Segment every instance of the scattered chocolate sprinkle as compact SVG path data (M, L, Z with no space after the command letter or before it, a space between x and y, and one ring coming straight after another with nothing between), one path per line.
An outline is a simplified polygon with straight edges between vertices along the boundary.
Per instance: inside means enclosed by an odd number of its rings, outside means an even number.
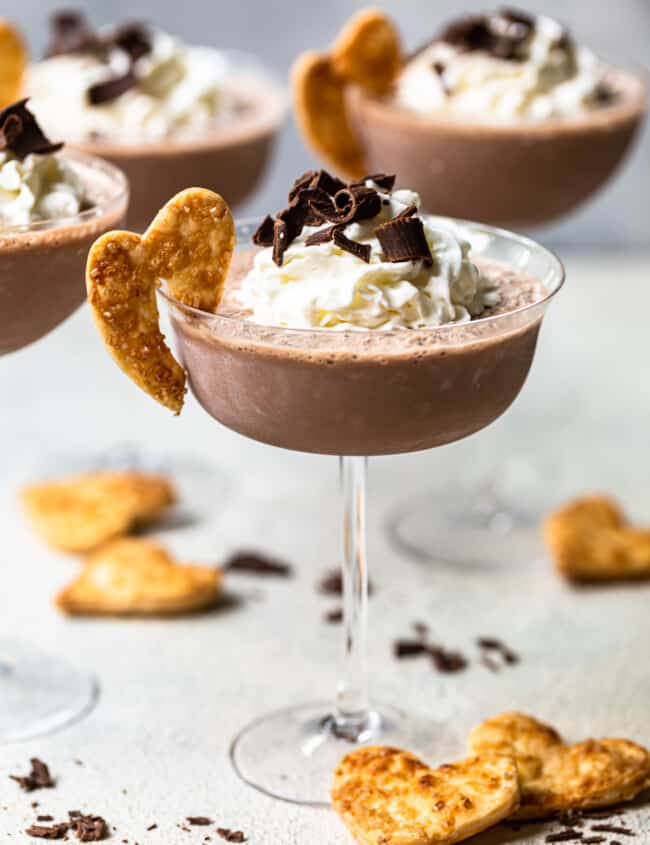
M625 811L621 808L609 808L578 811L582 818L593 820L602 819L606 819L622 815Z
M193 826L207 826L212 824L213 820L208 817L202 816L192 816L190 817L186 817L186 821Z
M56 840L64 838L70 828L69 824L65 822L49 826L39 825L32 825L25 830L26 834L31 837L51 840Z
M147 832L155 830L158 826L157 823L153 823L146 828Z
M268 247L273 245L274 229L274 220L268 213L252 237L252 241L256 245L264 247Z
M220 837L228 842L235 843L242 843L248 841L245 835L242 831L236 830L231 830L227 828L217 828L217 833Z
M20 161L30 154L47 154L56 152L62 148L62 143L51 143L39 126L34 116L26 106L29 98L25 98L10 105L0 111L0 149L9 149Z
M582 832L573 828L570 828L565 830L549 834L545 838L545 842L549 843L553 843L570 841L581 840L583 836Z
M337 227L334 232L333 240L336 246L358 258L366 263L370 263L371 249L370 244L362 244L348 238L341 229Z
M416 634L422 638L426 639L431 631L429 627L425 622L417 621L412 623L412 627Z
M588 845L598 845L606 841L606 837L602 836L591 836L587 837L583 837L582 842Z
M416 656L428 653L429 649L428 645L426 643L419 640L404 640L397 640L393 646L393 652L395 657L399 659Z
M262 576L273 576L288 577L292 575L292 567L288 564L271 558L255 552L242 551L234 554L229 558L223 566L223 572L236 572L256 574Z
M317 588L322 594L340 596L343 594L343 577L340 569L336 569L326 572L317 584ZM368 594L372 595L375 589L373 583L369 579L368 584Z
M325 621L329 624L340 624L343 620L344 617L342 608L334 608L326 612L325 617Z
M468 666L468 661L463 655L458 652L450 651L438 646L429 646L429 652L437 670L444 673L453 673L464 670Z
M86 93L90 104L94 105L98 105L110 102L117 99L125 93L133 88L137 85L137 79L132 69L129 69L126 73L118 77L114 77L91 86Z
M485 651L497 652L505 663L511 665L517 664L520 660L519 655L510 648L502 641L494 637L479 637L477 641L478 646Z
M48 767L44 762L37 758L32 758L30 762L31 764L31 770L29 775L25 776L10 775L10 778L18 783L24 791L29 792L42 788L51 788L55 786L55 782L52 778Z
M53 821L53 816L49 815L38 815L37 817L37 821L42 822Z
M595 832L601 832L627 836L636 836L635 832L628 828L609 824L599 824L591 826L591 830Z
M305 240L305 245L310 246L314 246L326 243L332 241L336 230L338 226L334 225L323 229L320 229L308 236Z
M487 654L483 654L480 659L480 662L489 670L494 673L498 673L501 667L496 661Z
M392 262L422 260L427 264L431 264L433 259L425 235L422 221L415 217L405 218L401 217L389 221L378 226L375 232L384 253L385 260Z
M93 842L100 841L108 837L108 827L105 820L102 817L88 814L82 814L78 811L69 811L70 822L70 826L75 832L78 839L83 842Z

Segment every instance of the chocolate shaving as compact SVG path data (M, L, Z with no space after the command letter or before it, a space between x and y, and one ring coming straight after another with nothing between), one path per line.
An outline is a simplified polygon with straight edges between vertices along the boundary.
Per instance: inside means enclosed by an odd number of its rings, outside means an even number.
M512 650L502 641L493 637L481 637L476 641L480 648L486 651L490 651L497 652L506 664L513 665L517 664L520 660L519 655Z
M208 817L202 816L189 816L191 817L186 817L186 821L193 826L208 826L212 824L213 820Z
M113 38L113 43L127 54L133 63L144 56L149 54L152 50L152 44L150 34L147 28L141 24L137 23L130 23L124 25L117 30Z
M29 775L25 776L10 775L10 778L18 783L24 791L29 792L43 788L54 788L55 782L52 778L48 767L44 762L37 758L32 758L30 762L31 764L31 770Z
M45 55L48 58L61 55L96 51L100 46L99 40L91 30L84 15L76 10L64 10L53 15L50 20L51 39Z
M588 845L599 845L601 843L606 841L606 837L602 836L590 836L588 837L583 837L582 842Z
M53 816L49 815L38 815L36 820L39 822L46 822L53 821Z
M324 221L338 224L343 222L341 216L334 203L334 198L321 189L309 189L300 194L302 201L305 202L310 213L310 217L316 226Z
M439 646L434 646L429 647L429 653L437 670L444 673L453 673L464 670L468 664L467 660L460 652L449 651Z
M289 195L290 202L303 191L308 190L319 190L323 191L330 196L334 196L338 191L345 187L346 183L322 169L318 171L307 171L295 181Z
M348 238L340 228L336 227L334 234L333 240L336 246L358 258L366 263L370 263L371 251L371 246L368 244L362 244Z
M272 259L277 266L282 266L284 254L289 245L288 236L288 228L286 222L277 218L274 222L274 229L273 250Z
M377 227L376 234L383 251L386 261L391 262L422 260L427 264L431 264L433 259L424 232L422 221L418 218L412 217L408 218L400 217L389 221Z
M570 841L581 840L583 836L582 831L571 828L558 832L549 834L545 838L545 842L549 843L553 843Z
M126 73L121 76L111 78L103 82L93 85L88 89L87 94L88 100L91 105L99 105L107 103L117 99L125 93L133 88L137 85L137 79L132 69L129 69Z
M334 195L334 206L338 215L337 222L346 224L370 219L381 212L381 199L377 191L373 188L352 185L342 189Z
M324 619L329 624L340 624L343 620L343 612L342 608L334 608L326 612Z
M351 187L364 186L367 181L371 181L379 188L384 191L389 193L393 190L396 179L396 174L374 173L367 175L361 179L351 183Z
M43 155L53 153L63 148L63 143L52 144L42 131L34 116L26 106L28 97L4 108L0 113L0 150L9 149L18 159L22 160L30 154L39 154Z
M338 227L334 225L323 229L320 229L308 236L305 240L305 246L314 246L327 243L333 240L335 232Z
M226 828L217 828L217 833L220 837L228 842L235 843L242 843L247 841L247 838L243 832L239 830L233 830Z
M626 836L636 836L635 832L628 828L607 824L599 824L591 826L591 830L595 832L602 832Z
M400 659L417 656L428 653L429 649L427 644L419 640L397 640L393 646L393 650L394 656L398 659Z
M263 576L270 576L289 577L292 573L292 568L290 565L262 555L255 552L248 552L244 551L232 555L226 562L223 567L223 572L248 573Z
M317 584L317 588L319 592L326 595L341 596L343 593L343 580L342 573L340 569L328 571ZM374 593L374 585L370 580L368 583L368 594L371 595Z
M49 826L39 825L33 825L25 829L25 834L31 837L52 840L63 839L70 828L69 824L65 822Z
M78 811L69 811L70 823L70 828L74 830L78 839L83 842L93 842L100 841L108 837L108 826L106 822L102 817L98 816L82 814Z
M492 15L469 15L453 22L440 33L439 39L465 51L483 51L497 58L509 60L522 60L521 47L534 29L534 20L527 15L510 9Z
M274 220L268 213L253 235L252 240L255 245L265 247L273 246L274 228Z

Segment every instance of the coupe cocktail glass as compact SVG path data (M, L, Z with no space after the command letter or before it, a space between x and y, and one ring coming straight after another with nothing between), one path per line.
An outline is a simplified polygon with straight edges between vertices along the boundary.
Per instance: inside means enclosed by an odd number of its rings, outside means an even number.
M343 497L343 583L344 599L343 668L333 703L296 705L265 715L243 728L232 743L231 755L236 770L247 783L272 796L292 802L315 805L327 804L332 771L340 758L358 744L383 742L434 755L441 736L431 729L423 749L421 723L398 710L370 704L366 655L368 577L365 518L367 456L413 451L442 445L480 430L501 415L515 398L528 375L544 311L564 280L563 267L555 256L529 239L487 226L446 220L447 226L462 226L475 256L500 263L538 280L546 294L537 302L510 312L466 323L423 330L365 331L300 330L260 325L244 319L200 312L161 294L168 306L180 356L197 400L212 417L241 434L279 447L340 456ZM258 222L238 225L238 244L247 245Z
M97 192L97 202L89 209L70 219L45 220L0 230L0 366L10 366L9 354L43 337L74 312L85 298L84 270L86 254L93 241L104 232L119 225L124 219L128 203L128 183L120 170L99 159L66 151L63 156L84 182L88 181ZM92 678L70 666L65 662L24 643L7 640L0 625L0 743L25 740L54 730L77 719L91 707L96 695L96 685ZM0 596L0 621L4 618Z

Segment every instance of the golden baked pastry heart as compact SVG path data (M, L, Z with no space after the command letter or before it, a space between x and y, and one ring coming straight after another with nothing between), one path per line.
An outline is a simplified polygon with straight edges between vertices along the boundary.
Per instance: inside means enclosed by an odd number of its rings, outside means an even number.
M178 563L161 547L143 539L123 538L111 542L91 555L76 580L62 591L57 598L58 607L71 615L103 615L114 616L177 615L210 608L216 605L220 598L222 576L218 568Z
M510 815L518 807L519 795L516 768L512 757L507 755L483 754L433 769L408 752L388 747L377 746L360 748L347 755L336 768L332 793L332 804L357 842L369 845L443 845L460 841L484 830Z
M571 502L549 515L544 523L544 536L557 570L566 577L575 581L609 581L650 577L650 531L636 529L630 526L619 506L610 498L603 496L585 496Z
M0 107L4 107L18 100L22 96L23 80L28 61L28 53L23 38L15 27L5 19L0 19Z
M88 298L97 327L114 360L135 383L163 405L178 413L182 408L186 386L185 373L171 352L160 329L156 290L164 279L171 296L189 306L211 312L215 311L220 301L235 246L234 224L228 205L218 194L203 188L191 188L177 194L159 212L143 235L121 231L108 232L95 241L88 255L86 274Z
M34 529L48 544L61 551L73 553L85 553L139 525L155 520L176 499L173 487L167 479L161 476L131 471L86 474L67 479L26 486L21 492L21 500L27 516Z
M513 817L520 819L541 819L562 814L571 810L583 810L609 806L632 799L647 786L650 773L650 756L644 747L625 739L588 739L573 745L567 745L553 728L527 715L514 712L500 715L484 722L473 729L469 738L469 750L475 754L494 753L513 755L517 766L521 796L521 806Z
M378 95L387 93L393 84L402 64L402 53L400 37L392 21L380 9L368 8L360 11L351 17L342 29L331 48L332 65L336 74L347 82L359 85L370 93Z

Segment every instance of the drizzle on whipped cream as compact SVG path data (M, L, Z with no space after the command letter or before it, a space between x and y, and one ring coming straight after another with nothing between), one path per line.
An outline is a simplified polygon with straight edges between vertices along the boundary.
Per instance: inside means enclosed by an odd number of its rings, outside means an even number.
M477 118L486 117L500 119L524 118L535 120L574 116L601 104L607 93L606 80L608 69L589 49L576 45L562 25L547 16L535 17L507 11L463 19L451 24L440 37L413 57L403 70L397 82L396 99L400 104L423 114L444 110Z
M100 140L134 143L168 137L193 138L203 134L218 121L231 118L238 106L226 83L232 72L227 58L216 49L188 45L166 33L147 27L147 50L134 56L110 41L110 32L100 31L97 38L105 49L98 49L93 43L47 58L30 68L27 84L35 112L48 131L76 142ZM89 92L110 85L115 80L128 80L132 73L135 84L127 84L120 95L101 102L94 102Z
M252 268L242 282L239 294L240 303L250 314L249 319L260 324L293 328L353 330L389 330L398 328L417 329L470 320L498 302L498 293L493 280L484 277L470 260L468 243L459 238L452 229L441 228L438 220L427 215L419 215L432 260L388 261L374 230L413 207L419 210L420 196L408 189L386 190L368 178L364 184L378 192L382 208L376 216L340 227L347 239L370 248L369 261L365 260L340 247L333 239L316 245L308 245L307 240L331 227L331 222L305 226L284 251L279 266L270 247L261 249L255 256Z

